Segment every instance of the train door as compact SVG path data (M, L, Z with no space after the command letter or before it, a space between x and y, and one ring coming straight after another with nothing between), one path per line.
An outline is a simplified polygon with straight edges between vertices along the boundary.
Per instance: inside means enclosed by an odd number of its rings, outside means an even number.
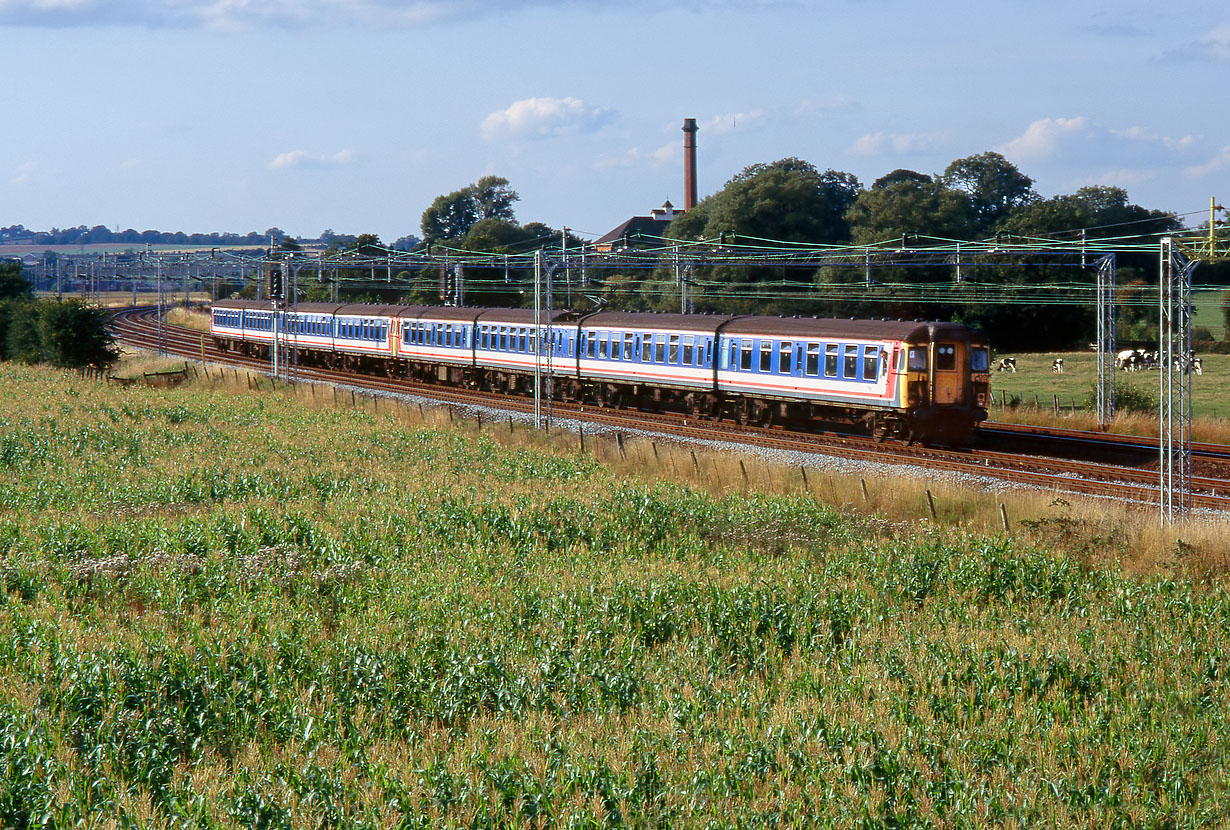
M966 364L965 351L965 344L958 342L933 342L932 376L933 405L959 405L966 403L966 375L960 368Z

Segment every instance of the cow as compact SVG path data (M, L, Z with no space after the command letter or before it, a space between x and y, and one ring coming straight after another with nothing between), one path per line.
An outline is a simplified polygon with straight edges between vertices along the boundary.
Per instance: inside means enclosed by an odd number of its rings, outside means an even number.
M1017 370L1016 361L1014 357L1006 357L1001 358L997 366L997 371L1002 372L1009 371L1015 373Z
M1181 368L1185 374L1190 374L1193 370L1198 375L1202 375L1202 359L1196 356L1194 350L1188 350L1184 355L1175 359L1175 368Z
M1064 358L1055 358L1052 364L1051 371L1054 373L1064 373Z
M1144 354L1140 350L1134 349L1128 349L1120 351L1116 356L1115 361L1116 368L1126 371L1136 371L1144 365Z

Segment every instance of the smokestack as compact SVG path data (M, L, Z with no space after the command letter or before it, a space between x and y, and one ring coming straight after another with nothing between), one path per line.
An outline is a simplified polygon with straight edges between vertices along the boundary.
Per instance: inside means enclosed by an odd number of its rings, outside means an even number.
M684 211L691 210L696 204L698 200L697 191L696 143L696 133L698 129L695 118L685 118L682 129L685 134L684 143Z

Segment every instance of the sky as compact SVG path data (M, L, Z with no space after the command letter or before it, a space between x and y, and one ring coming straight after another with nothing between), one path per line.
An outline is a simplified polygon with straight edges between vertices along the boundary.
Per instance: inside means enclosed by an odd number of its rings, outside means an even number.
M593 238L667 201L683 205L683 118L697 118L699 195L713 194L744 167L788 157L855 174L865 186L897 167L938 174L953 160L993 150L1007 156L1049 198L1092 184L1123 186L1134 203L1204 218L1212 195L1230 205L1230 6L1222 2L1096 2L1045 0L656 0L0 0L5 127L0 133L0 223L39 230L80 225L190 232L283 230L295 236L375 232L386 242L419 232L421 214L435 198L491 174L506 177L520 196L516 215Z

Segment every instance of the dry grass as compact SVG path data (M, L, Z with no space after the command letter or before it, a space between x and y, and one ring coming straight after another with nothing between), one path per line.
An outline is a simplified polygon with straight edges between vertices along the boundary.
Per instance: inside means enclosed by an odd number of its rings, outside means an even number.
M188 328L198 331L209 332L211 320L209 311L196 308L189 308L177 307L169 310L167 314L167 321L172 325Z

